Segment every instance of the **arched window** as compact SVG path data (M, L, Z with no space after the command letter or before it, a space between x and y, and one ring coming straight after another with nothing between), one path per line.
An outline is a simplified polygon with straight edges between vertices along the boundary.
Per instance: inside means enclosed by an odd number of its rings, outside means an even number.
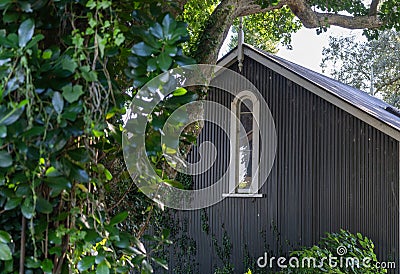
M249 194L253 195L259 192L259 172L258 168L259 164L259 125L258 125L260 110L260 103L255 94L249 91L242 91L234 99L231 106L232 110L231 129L231 156L232 161L230 167L230 178L229 189L230 193L243 194Z

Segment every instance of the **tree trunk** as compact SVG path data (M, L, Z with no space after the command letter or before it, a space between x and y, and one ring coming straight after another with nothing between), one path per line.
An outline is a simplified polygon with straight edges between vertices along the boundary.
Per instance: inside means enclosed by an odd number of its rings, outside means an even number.
M233 23L234 19L238 16L238 12L239 0L226 0L221 2L210 16L209 20L207 22L204 30L200 36L197 42L197 48L194 57L198 63L207 64L215 64L218 58L218 54L227 35L230 27Z

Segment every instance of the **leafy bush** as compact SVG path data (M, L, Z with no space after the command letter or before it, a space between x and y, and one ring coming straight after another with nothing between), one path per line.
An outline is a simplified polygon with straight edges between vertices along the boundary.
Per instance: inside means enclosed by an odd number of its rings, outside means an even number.
M145 224L139 221L141 232L136 234L126 222L132 215L151 216L147 208L152 208L151 202L140 203L140 207L121 209L120 202L130 195L145 200L133 188L124 188L125 195L114 194L114 190L121 185L133 185L129 175L121 171L123 163L121 143L122 135L122 116L131 97L136 91L132 86L139 87L156 75L170 68L194 62L182 54L181 44L187 39L186 25L178 21L155 4L151 10L151 16L140 16L135 10L145 11L153 1L64 0L56 1L17 1L5 0L0 3L0 144L0 273L7 273L91 273L128 272L134 269L147 273L153 272L151 263L167 268L164 261L153 257L153 251L147 250L139 240L146 228ZM147 240L155 242L153 250L168 242L168 231L164 230L159 238L154 236ZM154 145L149 142L149 150L154 150Z
M327 233L327 236L320 241L317 246L291 252L291 258L294 257L298 258L299 267L294 267L295 263L290 264L280 273L303 273L305 274L320 273L387 273L387 269L382 269L376 266L377 261L377 257L374 251L374 245L372 241L366 237L363 237L359 232L355 235L342 229L339 233ZM314 262L309 258L314 258L316 262L317 267L313 267ZM329 258L332 259L330 264Z

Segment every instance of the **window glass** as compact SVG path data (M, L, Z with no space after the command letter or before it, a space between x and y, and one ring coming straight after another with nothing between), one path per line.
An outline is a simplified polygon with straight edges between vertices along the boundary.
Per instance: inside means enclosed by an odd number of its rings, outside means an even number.
M253 121L253 115L251 111L252 107L252 102L248 99L244 99L246 100L241 101L240 108L240 118L241 126L239 130L238 143L238 153L239 159L238 168L239 176L238 192L244 192L248 191L251 185L252 179L252 153L253 145L252 147Z

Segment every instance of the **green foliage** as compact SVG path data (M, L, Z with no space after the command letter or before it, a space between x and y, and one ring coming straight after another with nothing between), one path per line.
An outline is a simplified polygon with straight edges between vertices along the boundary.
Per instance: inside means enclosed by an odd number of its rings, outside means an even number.
M210 17L210 16L217 6L220 1L216 0L192 0L187 2L185 6L181 16L182 20L188 23L188 29L190 37L190 42L189 40L188 45L185 49L189 54L197 47L196 43L199 39L201 33L204 29L206 24Z
M120 24L120 19L131 13L129 9L116 14L115 3L106 0L81 2L65 0L52 3L37 1L33 4L20 2L4 1L0 3L0 10L3 15L0 27L0 228L0 268L4 274L16 270L61 273L75 272L86 273L125 273L135 268L143 273L152 273L152 263L167 268L165 261L152 256L152 250L147 250L134 234L125 232L122 228L129 214L118 210L117 206L108 207L105 196L109 195L119 182L131 182L128 174L119 172L122 165L121 135L122 119L129 96L121 92L126 86L118 86L125 81L116 82L115 78L121 77L123 68L116 65L130 46L124 37L132 37L130 29ZM142 62L151 64L154 56L155 74L172 67L189 61L178 47L187 34L185 24L178 22L169 14L160 14L162 21L141 25L132 50ZM146 238L150 242L154 242L153 250L170 243L165 232L159 237ZM147 81L154 75L150 73L145 73L140 76ZM140 6L144 2L133 2L131 7ZM24 263L23 269L18 265L20 257ZM146 216L145 212L140 211L135 215ZM25 251L19 250L21 245L26 247ZM185 97L181 91L176 96ZM136 193L138 199L145 199ZM113 206L118 201L112 200ZM154 39L148 37L149 32Z
M386 29L390 29L394 28L398 31L400 31L400 24L399 20L400 14L400 3L397 1L392 1L385 1L383 2L381 7L380 14L381 15L383 20L388 24Z
M22 272L85 273L126 273L133 270L151 274L154 265L167 269L166 262L153 256L162 246L169 243L167 230L160 230L161 236L150 236L145 238L151 245L147 249L140 241L150 222L155 220L159 210L137 190L124 166L121 147L123 116L131 98L137 90L155 76L172 68L193 63L192 59L185 57L183 47L186 42L186 51L197 47L193 44L203 29L219 1L188 1L181 18L189 24L189 33L186 23L175 19L168 11L174 11L175 1L123 1L100 0L20 1L2 0L0 4L0 134L0 266L2 273ZM165 162L159 140L163 124L175 109L198 98L198 94L193 90L178 89L165 98L148 118L149 125L145 136L147 153L155 168L168 184L185 188L191 183L188 179L182 184L168 179L163 166ZM286 32L294 31L298 26L287 9L275 13L274 24L280 27L271 26L273 36L263 33L266 38L287 39ZM229 248L229 241L224 238L223 247L218 249L226 270L231 269L228 258L222 256ZM382 10L390 25L391 19L387 9L395 7L395 2L386 1ZM192 144L196 137L186 133L181 140L187 144ZM264 26L255 24L254 33ZM253 20L265 20L256 16ZM268 1L273 6L277 1Z
M374 40L363 42L358 42L354 36L337 38L330 37L329 43L329 47L323 49L323 60L321 66L324 69L331 67L331 71L328 71L335 79L372 94L382 96L385 101L397 107L400 107L400 80L398 74L400 67L400 37L399 32L393 31L385 31L380 34L378 40Z
M125 71L129 79L133 79L133 88L140 88L151 79L173 68L185 65L194 64L194 60L188 57L183 54L182 44L188 39L187 25L181 21L177 21L169 14L153 12L151 23L146 24L147 29L143 30L139 30L135 27L133 28L137 36L142 42L137 43L132 46L132 55L128 57L128 64L129 68ZM193 91L188 91L183 88L178 88L165 98L155 108L149 116L145 137L147 153L150 157L150 160L159 177L161 177L164 183L180 188L185 187L176 180L170 180L163 170L165 161L161 145L161 136L163 127L165 122L176 109L185 104L196 100L199 96ZM195 137L187 135L182 135L182 141L191 144ZM168 77L164 85L167 86L176 86L176 83L172 77ZM135 127L135 123L138 123L138 118L130 122L130 126ZM143 16L135 15L138 20L142 20ZM172 145L167 147L173 149ZM165 143L168 145L168 138Z
M290 48L291 34L295 32L301 28L301 24L293 15L289 8L285 7L280 9L271 11L266 13L260 13L247 16L243 18L243 26L245 42L265 51L275 53L277 52L277 46L279 42ZM229 47L234 48L237 44L237 35L235 35L230 42ZM233 34L238 32L239 21L237 18L233 26Z
M179 65L186 65L193 64L194 60L184 56L181 44L188 39L187 25L180 21L176 21L169 13L156 15L151 22L145 30L133 27L132 31L137 33L138 39L143 41L133 45L131 50L132 54L128 60L128 65L130 69L126 71L128 78L134 79L133 88L140 88L148 81L161 73L166 71ZM139 14L135 16L139 20Z
M280 273L305 273L309 274L314 273L360 273L387 273L387 270L377 267L376 263L378 262L376 255L374 252L374 245L372 241L366 237L363 237L359 232L355 235L342 229L339 233L327 233L326 237L321 239L317 246L291 252L290 256L299 258L300 268L292 268L290 265ZM343 262L347 258L355 258L359 260L359 267L346 266L346 263L340 264L340 258L343 257ZM317 268L309 267L307 259L303 269L301 262L306 258L315 258L318 266L322 261L324 266ZM323 260L321 258L328 258L331 257L336 257L337 259L336 264L329 264L329 259ZM340 253L337 248L346 248L346 252ZM368 266L362 263L365 258L368 258Z
M357 16L367 15L369 11L369 9L365 6L364 1L360 0L334 0L330 1L318 0L313 0L309 1L312 6L325 12L335 13L342 12L346 12L352 15Z
M221 261L222 263L222 267L216 267L214 274L224 274L233 273L234 271L234 267L232 263L231 262L232 250L233 246L232 244L229 236L223 225L222 224L222 229L224 229L221 246L213 233L212 238L212 240L216 254Z

